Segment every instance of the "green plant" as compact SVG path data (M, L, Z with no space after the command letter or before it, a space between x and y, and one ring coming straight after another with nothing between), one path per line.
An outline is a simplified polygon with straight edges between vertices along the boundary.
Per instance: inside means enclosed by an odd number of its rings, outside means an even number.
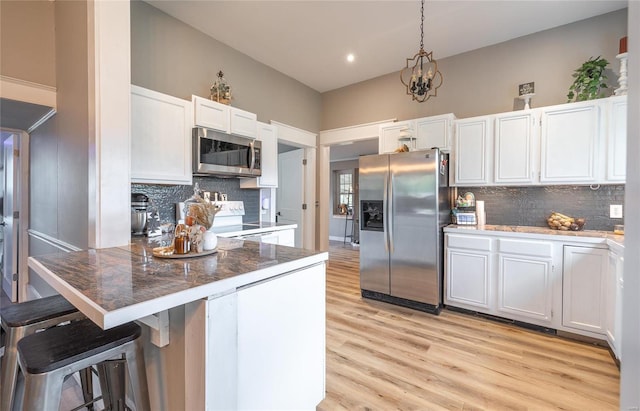
M575 101L582 101L595 99L605 97L604 94L600 94L601 89L605 89L609 87L606 83L607 78L604 72L609 62L605 59L599 56L595 58L592 57L574 72L573 76L575 80L570 87L567 97L570 103L575 97Z

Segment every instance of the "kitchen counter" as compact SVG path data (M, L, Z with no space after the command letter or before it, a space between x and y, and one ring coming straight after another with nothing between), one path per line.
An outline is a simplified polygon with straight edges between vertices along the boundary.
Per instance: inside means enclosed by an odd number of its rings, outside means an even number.
M562 237L574 238L579 237L581 241L587 241L596 243L603 242L611 246L619 248L624 248L624 235L618 235L608 231L589 230L575 231L565 231L555 230L544 227L501 225L468 226L452 224L444 227L444 232L454 232L458 231L471 232L499 232L508 236L516 236L523 233L537 237L551 239Z
M218 253L203 257L176 259L157 258L152 255L152 249L161 245L167 238L155 237L151 238L132 238L131 245L97 250L86 250L61 254L29 257L29 267L35 271L56 290L102 328L109 328L180 305L213 295L222 293L287 272L328 260L328 254L293 248L225 238L218 238Z
M149 238L135 238L126 246L29 257L29 266L95 323L106 329L134 320L145 323L143 335L151 408L155 410L195 409L313 409L325 396L325 265L329 253L236 239L219 238L217 252L211 255L177 259L153 257L152 249L169 241L163 237Z

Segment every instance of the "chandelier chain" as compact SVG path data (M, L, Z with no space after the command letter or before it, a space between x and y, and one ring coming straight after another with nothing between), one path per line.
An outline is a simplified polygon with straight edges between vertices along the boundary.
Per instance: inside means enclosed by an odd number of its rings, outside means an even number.
M422 0L421 3L421 22L420 29L421 33L420 50L423 50L424 46L424 40L423 42L424 36L424 32L423 28L424 22L424 0Z

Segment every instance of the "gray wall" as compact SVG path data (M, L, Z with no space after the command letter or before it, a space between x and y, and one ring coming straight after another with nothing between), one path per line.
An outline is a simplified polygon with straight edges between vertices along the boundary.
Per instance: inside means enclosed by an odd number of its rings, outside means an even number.
M624 204L625 185L603 185L593 191L589 186L557 186L535 187L458 187L458 195L469 191L474 193L476 200L485 200L486 223L493 225L514 225L547 227L546 219L553 210L570 216L586 218L585 230L597 230L612 231L614 225L624 223L623 219L609 219L609 204Z
M55 83L57 90L57 114L30 134L30 225L31 229L78 248L88 248L88 174L89 130L87 12L86 2L54 2L55 8L55 48L56 52ZM38 240L30 238L30 255L52 252L51 247L43 244ZM44 285L32 271L30 282L43 296L53 292Z
M217 78L216 73L220 70L224 71L226 79L232 87L232 100L231 105L257 114L260 121L267 122L274 120L313 132L320 131L321 96L316 91L192 28L148 4L140 1L131 1L131 23L132 83L137 85L181 98L191 100L191 94L209 98L210 87ZM216 19L212 15L212 25Z
M55 3L50 1L15 1L1 0L0 5L0 73L5 76L16 78L50 86L56 86L55 50L55 41L54 18Z
M618 60L614 57L618 54L619 39L627 34L627 8L618 11L454 56L437 60L444 80L443 84L438 90L438 96L423 103L415 103L404 92L399 79L399 71L404 62L398 61L398 71L377 78L322 94L322 129L324 130L394 118L403 120L453 112L458 118L504 112L513 110L518 84L535 81L535 95L532 99L532 108L564 103L568 89L573 81L572 72L590 57L603 56L610 62L608 74L610 87L617 87ZM429 47L427 39L425 49Z

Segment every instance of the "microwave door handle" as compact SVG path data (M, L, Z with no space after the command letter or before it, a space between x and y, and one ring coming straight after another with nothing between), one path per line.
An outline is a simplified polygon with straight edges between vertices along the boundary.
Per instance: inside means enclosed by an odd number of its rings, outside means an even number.
M252 170L254 169L255 163L255 150L254 143L252 140L249 145L249 151L250 155L249 160L249 169Z

